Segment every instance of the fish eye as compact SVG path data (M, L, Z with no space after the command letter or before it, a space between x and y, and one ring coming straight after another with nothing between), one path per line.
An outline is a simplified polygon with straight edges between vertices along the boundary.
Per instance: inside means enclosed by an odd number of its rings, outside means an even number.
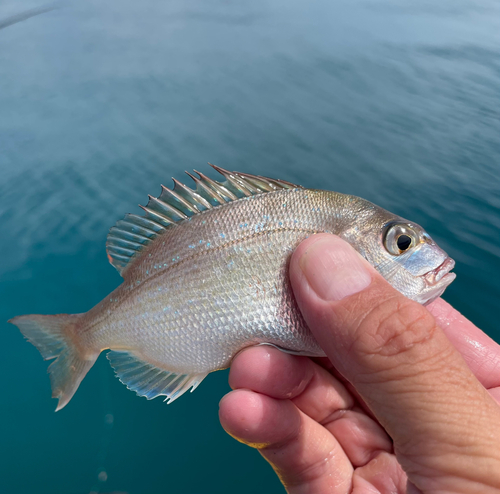
M386 250L393 255L400 255L407 251L412 247L416 245L417 241L416 242L417 237L416 233L407 225L403 224L392 224L388 226L385 234L384 243Z
M410 236L403 234L398 237L396 241L398 247L400 251L405 251L411 246L412 240Z

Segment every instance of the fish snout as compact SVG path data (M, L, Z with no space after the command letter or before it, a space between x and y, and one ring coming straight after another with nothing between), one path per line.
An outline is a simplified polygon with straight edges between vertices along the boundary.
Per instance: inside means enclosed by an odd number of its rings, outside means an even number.
M451 283L456 276L455 274L449 272L455 267L455 262L451 257L447 257L442 264L441 264L436 268L424 274L423 277L429 287L435 285L442 280L446 276L451 278L447 284Z

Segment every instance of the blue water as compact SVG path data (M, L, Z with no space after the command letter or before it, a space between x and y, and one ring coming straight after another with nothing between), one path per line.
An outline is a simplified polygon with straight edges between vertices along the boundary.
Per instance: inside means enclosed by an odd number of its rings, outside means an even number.
M457 278L444 297L496 339L500 340L498 317L500 266L500 8L497 1L449 0L412 3L393 0L260 0L232 2L225 0L109 0L83 0L0 29L0 334L2 389L0 397L0 489L2 493L74 494L98 492L194 494L280 492L279 482L258 453L234 441L222 431L217 419L218 401L228 389L226 371L210 375L196 391L170 405L137 397L116 380L105 358L100 358L67 408L55 414L45 364L37 353L6 320L19 313L85 312L120 283L120 277L107 262L104 246L108 229L127 212L139 212L137 206L186 169L207 170L206 161L231 169L274 176L307 186L357 194L423 225L456 261ZM26 0L6 0L0 4L0 20L42 4Z

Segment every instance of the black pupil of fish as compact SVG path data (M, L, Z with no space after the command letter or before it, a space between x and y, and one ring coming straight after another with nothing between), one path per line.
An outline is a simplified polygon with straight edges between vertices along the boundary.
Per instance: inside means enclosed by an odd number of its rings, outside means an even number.
M403 251L407 250L410 246L412 241L410 236L406 235L403 234L398 237L397 241L397 245L399 249L399 250Z

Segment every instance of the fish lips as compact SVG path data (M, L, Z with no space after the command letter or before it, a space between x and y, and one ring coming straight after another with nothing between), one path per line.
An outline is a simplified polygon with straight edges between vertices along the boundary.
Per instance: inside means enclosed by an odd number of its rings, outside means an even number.
M455 261L448 257L444 262L434 269L430 271L423 275L423 277L428 285L431 286L435 285L446 276L453 276L450 282L455 278L455 274L449 272L455 267Z
M449 272L455 267L455 261L448 257L436 268L424 274L422 278L426 281L427 288L422 295L426 299L419 302L424 305L428 305L440 296L442 295L448 285L456 278L456 274Z

